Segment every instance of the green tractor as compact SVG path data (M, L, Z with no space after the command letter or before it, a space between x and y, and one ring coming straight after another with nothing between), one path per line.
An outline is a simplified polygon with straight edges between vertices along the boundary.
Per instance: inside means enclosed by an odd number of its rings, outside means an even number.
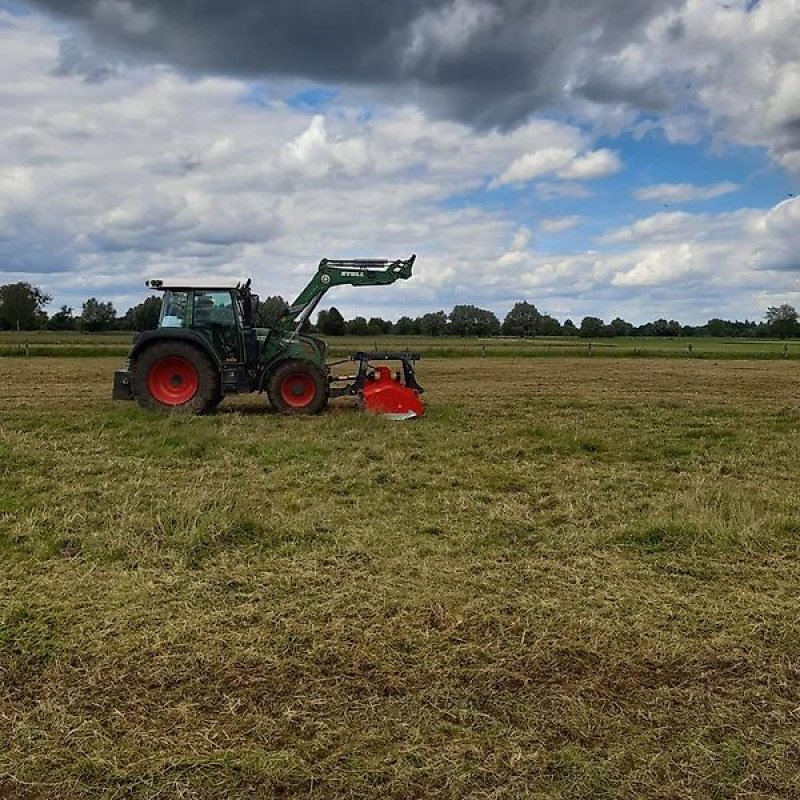
M405 260L321 260L314 277L273 327L261 328L254 325L259 297L250 291L250 279L244 283L197 283L186 280L149 280L148 287L163 291L159 328L137 335L128 357L128 368L114 373L113 399L135 400L143 407L161 410L181 410L196 414L212 412L226 395L250 392L265 392L275 410L285 414L316 414L323 410L331 397L354 396L361 408L400 419L420 416L424 410L419 396L423 391L415 379L414 363L420 356L404 352L357 352L342 360L359 364L355 375L334 377L326 360L327 343L301 331L328 288L341 285L367 286L386 285L411 276L415 255ZM402 379L399 370L393 378L388 367L373 362L397 360L402 363Z

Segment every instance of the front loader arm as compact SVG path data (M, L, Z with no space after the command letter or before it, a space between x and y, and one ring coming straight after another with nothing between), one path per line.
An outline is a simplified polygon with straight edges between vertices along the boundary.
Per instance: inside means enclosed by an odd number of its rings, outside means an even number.
M321 259L317 272L279 320L284 328L293 327L297 333L311 315L328 289L341 285L366 286L389 285L400 279L408 279L411 275L412 269L416 256L412 254L410 258L405 260L369 260L361 259L349 260Z

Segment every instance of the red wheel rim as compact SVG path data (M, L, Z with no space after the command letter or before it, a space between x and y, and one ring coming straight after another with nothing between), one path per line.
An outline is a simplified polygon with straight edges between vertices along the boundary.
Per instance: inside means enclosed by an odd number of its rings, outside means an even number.
M281 398L286 405L295 408L302 408L310 405L316 395L316 386L311 377L304 373L299 372L297 373L291 373L282 380L280 390Z
M148 373L148 387L151 394L156 400L166 405L177 406L186 403L192 399L197 391L199 382L197 371L192 363L182 358L175 356L171 356L160 359L153 364Z

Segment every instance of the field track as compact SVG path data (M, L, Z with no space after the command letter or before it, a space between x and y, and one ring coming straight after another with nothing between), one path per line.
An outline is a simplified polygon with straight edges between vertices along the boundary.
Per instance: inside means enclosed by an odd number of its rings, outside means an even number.
M108 399L116 358L0 358L0 797L21 798L564 798L800 798L800 362L794 360L504 358L425 359L418 366L430 413L414 423L396 424L359 414L344 400L316 419L286 419L266 410L260 396L226 400L218 414L203 418L155 415Z

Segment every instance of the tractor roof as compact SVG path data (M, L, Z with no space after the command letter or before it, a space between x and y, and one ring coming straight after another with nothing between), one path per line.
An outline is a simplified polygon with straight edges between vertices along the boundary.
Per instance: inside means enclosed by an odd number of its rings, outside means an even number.
M208 279L200 278L165 278L161 279L151 279L144 282L149 288L159 290L186 290L191 289L198 290L230 290L239 288L244 282L244 279L230 278L212 278Z

